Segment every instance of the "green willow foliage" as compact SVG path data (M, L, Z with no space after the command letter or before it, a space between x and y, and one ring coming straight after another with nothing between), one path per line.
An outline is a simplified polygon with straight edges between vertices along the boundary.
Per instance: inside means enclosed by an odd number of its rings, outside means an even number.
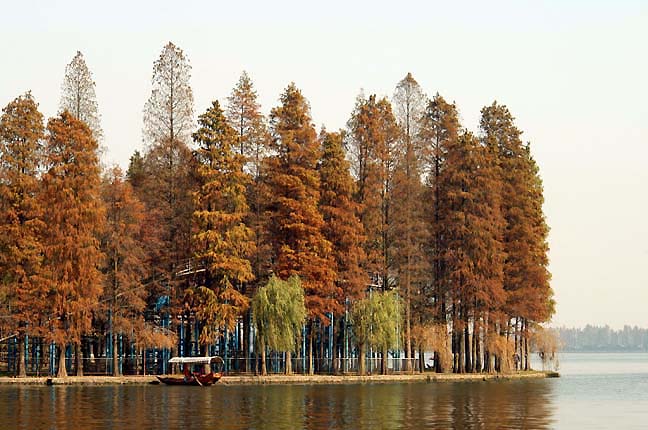
M254 323L258 332L257 339L261 347L267 347L274 351L289 352L295 352L295 344L300 335L307 313L304 302L304 293L299 277L293 276L285 281L272 276L265 287L259 288L252 301L252 310L254 318Z

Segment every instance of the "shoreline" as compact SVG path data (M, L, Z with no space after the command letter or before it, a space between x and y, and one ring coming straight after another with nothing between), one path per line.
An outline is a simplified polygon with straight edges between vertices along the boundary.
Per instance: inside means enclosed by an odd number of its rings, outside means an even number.
M413 383L502 381L528 379L538 379L560 377L559 373L551 371L523 371L503 374L477 374L429 373L374 375L367 376L349 375L269 375L265 376L245 375L223 376L216 385L316 385L366 384ZM0 385L34 385L38 386L61 385L83 385L87 386L110 385L146 385L159 383L154 375L140 376L70 376L66 378L46 377L28 377L24 378L10 377L0 377Z

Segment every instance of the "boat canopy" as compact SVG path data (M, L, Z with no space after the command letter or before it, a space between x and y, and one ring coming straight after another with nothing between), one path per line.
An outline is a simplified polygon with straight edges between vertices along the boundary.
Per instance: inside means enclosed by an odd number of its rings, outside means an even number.
M208 364L213 363L218 361L223 362L222 358L218 356L206 357L202 357L174 357L169 360L169 364Z

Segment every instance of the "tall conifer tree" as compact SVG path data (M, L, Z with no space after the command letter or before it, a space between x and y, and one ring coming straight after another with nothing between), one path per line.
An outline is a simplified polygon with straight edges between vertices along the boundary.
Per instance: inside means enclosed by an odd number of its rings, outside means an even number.
M251 79L244 71L228 99L226 114L229 123L237 133L237 142L236 147L240 155L245 157L245 165L244 170L252 176L252 180L248 184L246 193L249 210L244 222L253 230L255 246L250 258L255 280L245 284L245 293L249 298L254 294L254 290L265 284L270 273L271 246L268 239L267 216L266 212L269 195L264 169L264 163L269 151L270 138L265 118L260 111L260 105L257 100L257 94ZM243 348L247 372L251 371L249 358L250 346L250 328L252 320L249 310L244 318Z
M424 246L428 237L423 214L423 186L421 182L420 161L420 142L419 129L426 98L416 80L409 72L397 85L393 99L393 105L400 128L400 144L396 153L397 162L394 175L393 205L399 209L394 211L393 221L394 239L393 247L394 265L397 274L400 293L404 300L405 310L404 333L406 358L413 358L413 351L411 337L412 324L421 322L422 316L420 312L413 316L413 307L419 311L426 304L423 294L425 265ZM423 351L421 351L419 361L422 371L423 361ZM406 360L406 369L411 370L411 360ZM414 297L414 291L420 292Z
M102 140L103 134L100 122L100 118L95 90L95 83L82 53L78 50L76 55L66 67L64 80L62 84L60 104L60 112L67 111L71 113L74 117L84 122L92 131L94 138L98 141Z
M153 295L169 296L173 314L177 314L183 294L180 290L184 283L176 274L191 271L191 231L193 208L192 192L196 189L195 179L192 175L194 159L188 145L193 126L193 94L189 83L191 67L182 50L169 41L153 65L152 90L144 109L144 140L149 144L139 170L134 163L128 169L138 173L139 184L133 182L138 196L147 208L147 248L149 252L149 265L153 269L154 283ZM142 161L133 157L132 162Z
M443 258L446 236L444 227L441 220L449 208L443 205L448 201L442 198L444 191L441 181L441 176L446 167L449 148L456 144L459 127L458 113L454 104L447 103L438 93L427 104L421 120L418 132L421 145L421 160L423 175L426 181L425 216L427 220L429 239L427 250L428 264L430 271L430 283L425 292L432 323L445 327L447 323L447 298L450 286L445 281ZM437 372L444 372L441 364L443 360L438 359L444 351L435 351L435 366Z
M361 217L367 238L365 248L368 259L367 269L372 277L372 282L383 289L393 286L391 247L393 233L390 229L393 215L391 203L393 183L393 175L396 162L395 154L399 136L399 128L390 104L385 98L378 100L374 94L366 98L359 96L348 124L350 130L348 144L352 166L357 183L355 200L362 205Z
M461 373L472 370L469 334L469 325L477 317L480 310L498 309L504 298L502 279L503 254L501 241L503 222L499 209L498 181L493 169L493 162L489 160L489 152L479 145L478 141L470 132L464 132L448 146L446 167L439 176L441 205L447 209L440 213L439 222L445 233L443 260L443 282L450 286L449 293L452 309L453 342L455 357L455 371Z
M305 302L310 318L309 362L311 373L313 369L312 352L315 320L329 324L328 313L339 313L340 305L337 299L340 295L335 282L335 274L332 268L331 244L323 235L324 222L318 207L320 196L320 182L317 166L319 155L319 143L310 115L310 107L299 89L292 82L281 95L281 105L272 110L271 121L273 136L272 148L276 154L269 159L269 180L272 193L272 220L270 229L274 247L274 272L284 279L296 274L301 278L305 293ZM287 373L291 371L287 357Z
M106 258L104 273L105 283L103 301L108 304L109 318L109 326L112 344L113 358L112 372L114 376L119 375L120 369L118 361L118 333L128 334L137 332L143 326L143 312L146 306L147 290L143 282L149 273L143 239L144 231L145 210L143 205L136 196L130 183L124 179L124 175L119 167L114 167L108 171L102 182L101 194L106 211L106 226L102 236L101 246Z
M19 351L17 373L21 377L26 376L25 361L25 336L40 334L41 323L46 313L45 289L42 274L42 247L41 236L44 226L41 218L43 210L38 199L39 183L38 174L42 164L44 128L43 117L30 93L26 93L9 103L3 110L3 114L0 120L0 300L4 299L5 311L10 319L1 321L10 331L17 334Z
M97 153L97 143L88 127L66 111L59 117L49 119L46 153L46 172L43 176L42 192L43 206L48 208L43 217L48 227L44 239L44 262L50 285L49 309L51 332L51 337L60 347L58 377L66 376L65 346L70 343L75 344L77 375L82 374L81 336L90 331L93 314L102 291L103 281L100 270L104 257L100 250L99 237L104 225L105 214L100 195L100 171Z
M209 109L199 117L199 129L192 135L198 147L196 153L199 188L194 194L196 210L193 215L196 231L194 236L196 256L206 269L201 285L194 293L197 304L197 314L203 321L201 343L206 345L218 337L222 329L233 330L237 320L248 307L250 300L241 293L242 285L252 280L254 276L248 256L254 251L253 231L243 223L248 212L245 194L249 176L243 172L244 156L236 151L236 132L227 122L219 104L216 100Z

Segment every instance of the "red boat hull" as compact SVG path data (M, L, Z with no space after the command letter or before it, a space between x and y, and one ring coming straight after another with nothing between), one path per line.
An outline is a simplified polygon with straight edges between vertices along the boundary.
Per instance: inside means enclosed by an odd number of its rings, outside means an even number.
M199 375L197 374L190 375L189 377L179 376L155 376L159 381L167 385L178 385L201 386L211 386L220 379L222 375L219 373L215 373L211 373Z

